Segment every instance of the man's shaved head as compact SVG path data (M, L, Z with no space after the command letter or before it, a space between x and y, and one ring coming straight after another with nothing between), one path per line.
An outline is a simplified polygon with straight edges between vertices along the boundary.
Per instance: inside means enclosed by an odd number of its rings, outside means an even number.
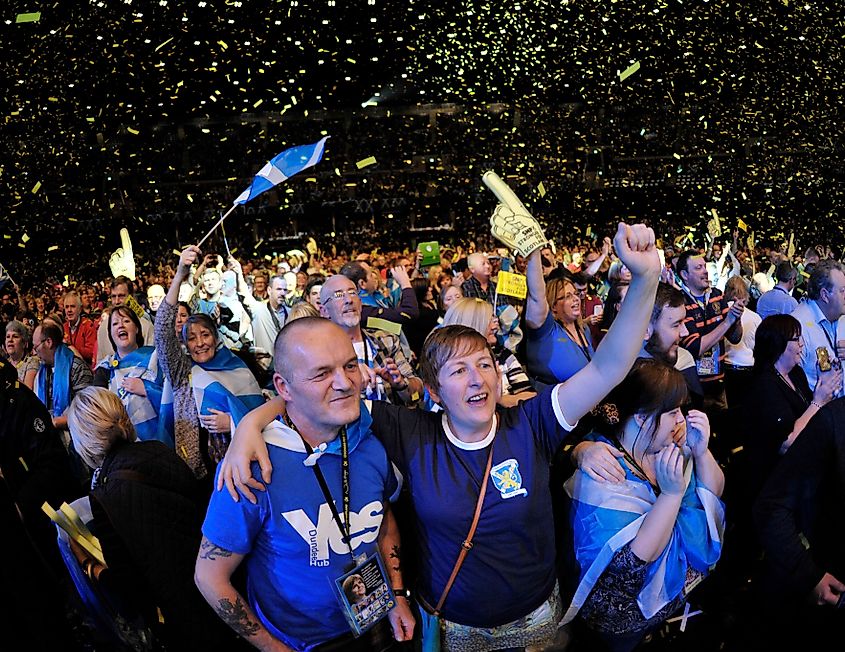
M276 338L274 346L274 369L279 375L288 380L293 369L292 361L295 363L295 355L292 350L305 332L310 332L316 329L325 328L339 332L346 341L349 337L336 325L329 320L321 317L313 317L309 316L287 322Z

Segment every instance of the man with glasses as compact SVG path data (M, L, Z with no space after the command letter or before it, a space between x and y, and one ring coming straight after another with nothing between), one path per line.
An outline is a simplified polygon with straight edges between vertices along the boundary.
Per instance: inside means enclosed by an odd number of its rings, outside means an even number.
M399 337L386 331L361 327L361 299L353 282L345 276L339 274L328 278L321 291L321 314L342 328L351 339L361 367L369 381L362 394L364 398L402 404L415 403L423 396L423 385L421 379L417 377L402 350Z
M61 430L67 430L67 418L63 415L76 393L93 383L93 375L90 367L63 342L63 332L61 327L50 319L46 319L35 330L33 336L33 352L41 362L35 381L35 391L52 416L55 427Z
M115 352L109 337L109 325L111 309L124 304L132 296L133 284L131 280L123 275L113 278L110 288L110 307L103 311L97 333L97 347L94 353L93 360L95 364ZM154 345L153 334L153 324L145 315L139 316L145 347Z
M350 279L358 289L362 304L362 321L366 325L370 317L381 319L404 325L409 323L419 317L419 308L416 296L405 268L401 266L394 267L390 270L393 279L397 281L401 289L401 299L399 305L395 308L390 307L386 299L378 290L379 274L365 262L353 261L341 267L340 273Z
M828 359L835 364L840 364L845 358L845 282L845 266L834 260L823 260L815 266L807 284L807 297L791 314L801 323L803 348L800 364L806 375L810 388L815 387L819 377L819 367L821 356L816 352L820 349L826 350ZM839 397L844 394L841 388L835 395Z

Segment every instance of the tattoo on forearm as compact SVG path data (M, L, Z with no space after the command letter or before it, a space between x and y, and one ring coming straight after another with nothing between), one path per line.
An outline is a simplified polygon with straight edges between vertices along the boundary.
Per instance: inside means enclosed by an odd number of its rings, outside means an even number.
M202 559L206 559L210 561L214 561L219 558L223 558L230 557L233 553L230 551L220 547L205 539L201 542L201 546L199 556Z
M396 572L401 572L401 553L400 546L394 544L391 551L389 556L390 560L396 560L390 562L392 569Z
M215 609L216 612L221 619L236 632L245 637L255 636L260 630L260 624L252 620L246 606L239 596L237 596L234 604L228 599L221 599Z

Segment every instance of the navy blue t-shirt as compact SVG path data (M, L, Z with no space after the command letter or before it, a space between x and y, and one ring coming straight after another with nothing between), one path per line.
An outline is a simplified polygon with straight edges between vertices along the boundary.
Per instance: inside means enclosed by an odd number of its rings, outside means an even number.
M498 432L475 444L466 444L453 437L444 414L402 408L381 402L372 403L373 430L409 487L417 518L422 565L420 593L425 601L434 607L446 585L472 521L491 439L494 447L491 475L472 549L467 556L442 610L443 617L456 623L478 627L496 627L527 615L547 599L555 585L555 544L548 469L554 453L573 427L567 424L552 398L555 386L513 408L497 410Z

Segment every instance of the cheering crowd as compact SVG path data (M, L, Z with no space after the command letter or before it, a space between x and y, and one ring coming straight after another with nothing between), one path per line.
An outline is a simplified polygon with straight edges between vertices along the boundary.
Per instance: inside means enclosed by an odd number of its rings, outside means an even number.
M522 254L508 247L474 251L435 242L402 251L322 251L314 240L273 260L249 260L192 246L135 279L120 275L101 283L33 291L7 282L0 293L5 339L0 406L0 462L9 500L4 520L29 533L32 543L6 541L12 553L44 560L43 578L20 584L16 626L64 609L42 598L48 586L61 595L64 570L51 524L40 508L87 496L90 527L102 544L108 589L125 600L117 612L134 624L116 634L121 644L138 649L182 649L343 650L442 649L453 651L633 649L655 639L668 621L705 619L736 649L780 649L793 639L806 643L842 630L845 441L841 434L845 335L837 331L845 311L845 269L825 247L744 249L737 237L656 241L651 228L621 224L615 235Z

